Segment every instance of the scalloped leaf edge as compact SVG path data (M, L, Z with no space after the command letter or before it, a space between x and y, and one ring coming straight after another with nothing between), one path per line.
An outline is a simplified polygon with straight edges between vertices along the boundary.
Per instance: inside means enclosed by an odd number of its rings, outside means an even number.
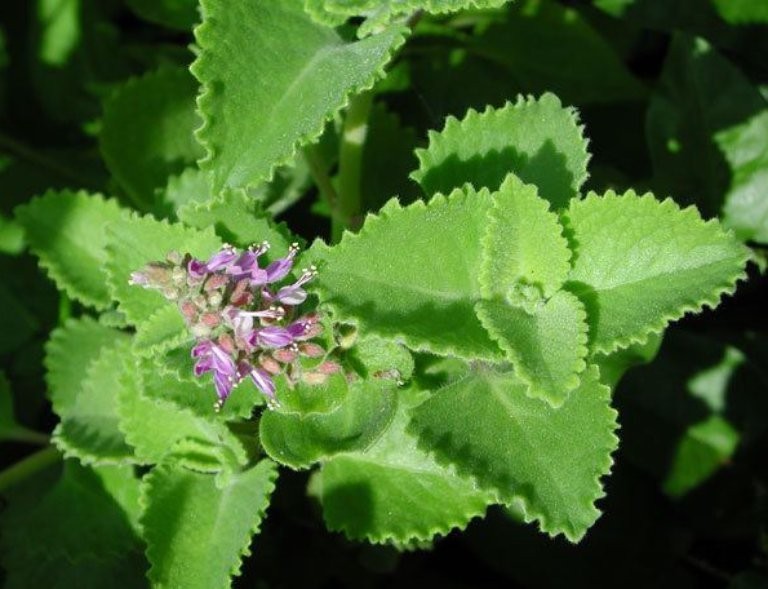
M720 303L724 296L734 294L739 282L747 280L746 264L754 258L753 254L747 247L742 245L744 255L741 260L741 270L733 274L730 279L717 285L708 297L682 304L675 313L668 313L662 316L641 334L628 335L614 340L610 346L595 347L591 352L597 354L610 354L635 344L644 345L650 336L661 334L671 322L679 320L688 313L697 314L706 309L714 310ZM572 264L577 260L579 247L573 243L572 229L568 217L568 212L573 204L608 198L629 198L650 199L677 212L693 217L699 226L715 226L723 236L729 237L740 245L733 230L724 228L716 218L704 220L696 207L692 205L682 208L670 196L660 201L649 191L638 195L632 188L620 194L608 189L602 196L592 190L580 201L572 201L568 208L561 211L560 219L564 229L564 234L573 253Z
M197 113L203 122L194 132L194 136L207 154L197 162L200 169L209 170L212 166L217 151L206 136L211 125L211 118L207 107L215 98L217 93L213 86L215 81L206 79L204 72L209 69L206 51L209 45L210 23L210 8L205 5L211 0L200 0L200 9L203 17L202 22L194 27L193 32L196 43L199 48L196 58L190 66L190 71L200 84L200 91L197 97ZM262 181L272 181L275 171L280 166L289 165L296 156L300 148L316 141L322 134L327 123L349 106L351 97L373 88L376 82L386 76L385 67L405 42L410 32L407 27L397 26L401 33L395 37L383 60L371 75L367 82L347 90L341 103L318 122L314 130L304 134L295 140L285 154L272 162L268 170L256 180L245 183L241 188L250 188ZM222 189L225 184L217 187L215 179L211 178L214 193Z

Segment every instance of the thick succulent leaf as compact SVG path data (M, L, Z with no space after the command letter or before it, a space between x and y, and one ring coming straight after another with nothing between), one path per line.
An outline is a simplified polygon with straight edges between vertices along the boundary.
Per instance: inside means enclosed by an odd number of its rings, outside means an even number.
M130 340L126 334L112 330L112 340L102 348L98 355L87 367L78 391L69 408L60 414L61 421L54 431L52 441L67 457L75 457L85 464L120 464L132 462L133 452L119 428L119 418L117 410L117 401L120 391L124 368L123 357L129 352Z
M130 467L109 467L85 468L72 459L64 463L62 475L42 496L14 497L2 513L3 534L0 538L2 561L7 573L3 585L9 589L27 589L39 587L76 588L93 588L110 586L119 578L121 587L140 589L147 586L144 572L148 566L141 552L141 543L135 530L134 522L139 508L138 497L139 483Z
M414 372L414 359L410 352L402 345L394 341L369 336L359 339L356 343L349 356L352 360L355 368L363 377L367 378L372 376L376 378L388 376L400 381L407 381Z
M193 163L204 154L194 137L194 130L201 124L195 109L196 82L186 69L163 68L137 79L132 79L118 89L105 105L100 141L101 152L110 172L135 203L149 210L155 202L155 192L166 185L169 176L180 173L186 166Z
M599 367L600 373L600 379L602 383L608 386L613 390L628 369L638 365L650 363L656 356L663 341L664 331L650 335L644 343L633 344L609 354L595 354L591 356L590 361Z
M482 488L496 492L503 501L521 506L526 521L538 520L541 530L553 536L562 533L571 541L578 541L598 517L600 513L593 503L603 495L600 478L608 473L612 464L611 455L619 442L613 432L616 428L616 413L610 406L610 390L598 382L598 370L591 366L582 377L580 386L558 410L544 402L527 396L526 385L509 373L504 374L486 370L479 371L442 389L415 410L412 428L419 435L424 448L434 452L439 460L455 465L460 473L474 476Z
M573 202L563 218L574 254L573 268L569 278L569 287L585 304L588 317L590 346L593 351L608 353L631 344L644 342L651 333L659 333L670 321L681 318L686 312L697 312L705 306L716 307L722 294L733 292L737 280L744 277L744 268L750 252L733 237L724 232L716 220L704 222L694 208L680 209L670 198L660 203L649 194L638 196L631 191L619 196L610 191L601 197L591 192L585 200Z
M193 203L202 203L210 200L212 196L211 189L211 174L196 167L188 167L178 175L170 176L162 194L162 205L176 212L180 207Z
M380 216L368 216L362 230L356 235L346 233L339 245L329 248L318 241L307 254L320 266L320 274L313 287L318 293L321 303L330 308L336 319L359 323L362 332L401 341L411 348L468 358L499 359L501 354L475 315L474 304L480 297L479 277L482 254L480 245L491 200L488 190L477 192L468 186L447 196L439 195L426 204L419 201L403 209L394 199L381 210Z
M723 223L734 230L741 239L768 243L768 198L764 198L768 191L768 104L765 109L742 124L734 126L715 135L715 140L726 158L732 173L730 186L723 209Z
M119 426L127 441L134 449L137 460L146 463L158 463L166 461L181 461L191 468L206 472L216 472L233 468L246 462L247 456L242 445L215 413L213 405L213 391L209 397L194 383L184 382L158 373L151 363L145 361L139 364L130 364L118 397ZM210 413L207 417L175 402L186 393L191 403L208 402Z
M323 386L298 385L293 391L281 391L281 407L262 415L259 426L261 443L266 451L274 460L296 469L309 467L315 462L338 453L365 449L378 437L391 421L397 406L397 394L394 381L390 379L366 379L347 385L344 376L338 375ZM284 399L286 395L301 399Z
M426 193L447 192L468 182L478 189L485 187L495 191L509 173L514 173L525 182L536 185L541 196L549 201L555 209L565 207L571 198L578 196L579 189L586 179L589 156L582 128L575 109L563 107L559 99L552 94L546 93L538 99L520 96L515 104L508 103L500 109L489 107L481 114L471 109L462 121L448 117L443 131L429 133L429 147L416 151L420 166L412 175Z
M219 237L226 242L241 247L246 247L268 241L273 251L279 256L284 255L292 242L296 241L284 223L276 226L261 209L257 201L249 196L242 190L224 190L218 197L205 203L190 203L178 209L178 216L181 221L200 230L212 225Z
M586 368L587 344L587 316L583 305L575 295L565 291L559 291L547 300L524 305L511 303L499 299L479 301L476 308L478 317L491 335L499 344L513 364L517 376L529 386L528 395L544 400L554 407L560 407L571 391L579 385L579 374Z
M142 482L142 500L145 506L141 521L147 546L147 555L152 567L148 575L154 586L211 589L231 587L231 576L239 573L242 557L248 555L252 536L258 532L274 489L277 470L271 460L263 460L251 468L224 478L190 471L179 467L161 466L153 470Z
M60 191L49 191L43 195L16 209L16 216L24 229L26 239L33 253L39 257L41 265L61 290L88 305L103 308L109 304L110 300L104 269L106 258L105 248L107 241L105 226L125 219L125 214L113 200L106 200L100 195L90 195L84 192Z
M418 447L414 436L406 432L410 410L424 400L425 394L415 389L406 389L398 392L399 406L395 418L385 433L366 451L337 455L324 463L315 483L323 509L324 518L330 530L344 532L350 539L402 544L417 541L427 541L457 528L464 528L472 518L482 515L494 498L493 494L479 489L472 480L458 476L453 468L440 465L426 452Z
M483 259L480 276L482 295L486 298L500 297L512 303L526 304L546 300L559 290L569 274L571 253L556 214L550 211L548 202L540 197L535 186L525 184L514 175L509 175L492 197L493 205L489 214L486 232L483 241Z
M201 51L191 70L204 87L198 103L204 122L197 136L208 152L201 164L202 168L212 170L214 188L217 192L224 186L245 187L270 178L275 166L285 163L293 156L298 145L306 144L320 136L325 120L344 106L349 96L371 87L396 48L403 42L403 28L394 26L365 40L347 43L333 30L313 22L297 0L278 2L270 0L204 0L202 4L204 20L194 32Z
M198 258L206 259L221 247L222 243L210 227L204 230L199 230L156 220L149 216L141 217L133 215L119 223L112 224L107 230L108 238L106 270L108 275L108 282L114 298L118 303L119 310L123 312L130 323L137 325L143 322L168 303L158 291L150 290L128 284L132 272L142 269L149 262L164 260L169 252L189 253Z

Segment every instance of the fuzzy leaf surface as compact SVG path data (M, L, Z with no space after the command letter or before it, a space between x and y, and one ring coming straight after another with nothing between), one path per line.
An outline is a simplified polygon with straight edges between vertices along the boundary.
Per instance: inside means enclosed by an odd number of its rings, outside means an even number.
M482 293L485 298L500 297L514 303L534 303L548 298L558 291L566 279L570 270L570 251L557 215L549 210L549 202L539 197L536 186L524 183L514 175L509 175L492 197L493 203L489 214L487 228L483 241L483 259L480 276Z
M268 241L272 252L276 252L278 256L284 255L291 243L295 240L285 225L276 226L260 208L256 201L240 190L225 190L218 197L205 203L189 203L178 210L179 219L186 224L201 229L212 226L220 238L226 242L242 248Z
M249 547L252 536L258 532L270 500L277 474L274 463L266 458L248 470L222 478L212 475L193 472L179 467L165 466L158 467L145 477L142 486L142 498L146 507L141 521L147 543L147 555L152 566L148 575L154 586L211 589L231 587L231 576L239 573L242 557L250 554Z
M396 48L403 42L403 28L395 26L361 41L345 42L334 30L316 23L303 10L300 1L275 2L271 0L203 0L203 24L194 30L201 51L191 70L204 87L197 104L205 122L196 135L208 152L200 166L213 172L213 188L218 192L223 186L246 187L271 177L275 166L285 163L294 155L296 148L319 137L326 120L344 106L349 96L371 87Z
M612 464L611 454L619 442L613 432L616 428L616 413L610 406L610 390L598 382L598 370L592 366L583 374L580 387L572 393L559 409L554 409L544 402L526 395L526 385L510 373L477 372L440 390L414 411L412 431L417 432L424 448L434 452L438 460L455 465L459 473L474 476L482 488L495 492L507 503L521 503L526 521L538 520L541 530L553 536L562 533L573 542L577 542L600 515L594 504L603 494L600 478L608 473Z
M46 382L50 399L55 413L61 416L73 410L76 406L78 396L81 392L88 368L99 356L104 348L110 347L120 335L118 331L103 325L88 317L68 319L64 324L53 331L45 349Z
M204 230L199 230L156 220L149 216L141 217L134 215L108 227L109 244L106 267L111 290L120 310L125 313L127 319L130 323L138 325L168 303L158 291L149 290L128 284L129 278L132 272L139 270L150 262L164 260L170 251L189 253L198 258L206 259L221 247L222 243L210 227Z
M260 437L263 447L274 460L296 469L309 467L315 462L342 452L364 449L372 443L390 423L397 406L397 394L394 381L386 379L367 379L347 385L343 376L338 376L329 380L327 387L313 387L306 385L298 385L297 389L284 394L303 399L286 400L281 408L263 413L259 426ZM318 396L327 396L322 402L327 403L332 399L330 407L317 406Z
M323 465L317 480L324 517L329 529L343 532L351 539L378 542L393 541L400 544L430 540L436 535L445 535L453 529L465 527L472 518L482 515L494 498L493 494L479 489L472 480L458 476L453 468L440 465L424 450L418 447L416 438L406 431L411 409L423 401L426 394L415 389L406 389L398 392L399 406L395 418L385 433L369 448L363 451L334 456Z
M215 413L213 407L213 390L210 397L195 383L179 381L171 376L159 374L152 364L146 361L133 367L130 378L126 378L118 399L118 412L120 416L120 428L129 444L134 448L137 460L144 463L158 463L170 460L180 460L189 467L206 472L217 472L245 463L247 457L241 444ZM187 407L176 403L175 399L188 397L190 403L208 403L210 413L206 416L197 414Z
M172 302L158 308L158 310L137 326L136 336L133 342L133 349L137 355L145 357L153 357L178 347L183 343L192 339L179 309Z
M155 202L155 191L165 186L169 176L180 173L186 167L204 155L192 132L201 124L195 110L196 81L185 68L172 69L167 67L129 81L119 88L105 105L102 131L100 137L101 152L111 173L135 203L148 209Z
M672 200L658 201L650 194L639 196L630 191L620 196L610 191L601 197L592 192L585 200L573 202L562 218L574 252L573 268L569 278L569 288L586 305L591 350L608 353L631 344L644 342L651 333L658 333L671 321L678 319L688 312L697 312L706 305L715 307L723 294L733 292L737 280L744 277L744 267L750 254L733 236L724 232L716 220L704 222L694 208L681 209Z
M550 201L554 210L564 207L577 193L587 177L586 169L589 158L586 140L576 112L573 108L564 107L555 95L546 92L538 99L520 96L515 104L509 103L499 109L489 107L481 113L471 109L462 121L450 116L441 132L429 132L429 147L416 151L420 166L412 175L428 195L437 192L447 193L469 181L477 189L486 187L494 192L508 174L512 172L525 182L537 186L540 196Z
M321 302L329 307L337 319L358 322L362 332L403 341L409 348L469 358L500 359L500 351L475 316L474 304L481 296L479 278L482 253L480 244L491 204L490 194L485 190L478 192L468 186L447 196L439 195L426 204L419 201L403 209L394 199L380 211L379 216L369 216L359 235L346 234L338 245L330 248L319 242L307 253L320 266L320 274L313 287L318 293Z
M84 192L56 191L52 190L16 209L16 216L25 231L25 236L33 253L39 257L41 265L56 283L58 287L85 304L101 308L106 307L110 301L105 272L107 236L104 229L106 225L123 220L125 216L115 201L105 199L100 195L90 195Z
M64 412L60 413L61 423L54 429L52 441L67 457L75 457L85 464L120 464L132 461L133 452L119 428L119 418L117 410L117 401L124 365L121 359L129 352L130 342L126 334L113 330L112 335L113 339L101 349L98 355L87 367L81 385L71 406Z
M576 296L566 291L559 291L547 300L528 305L512 304L499 299L479 301L476 308L478 317L512 362L517 376L530 386L529 395L546 401L554 407L560 407L570 392L580 384L578 374L586 368L587 345L587 330L586 315L583 305Z

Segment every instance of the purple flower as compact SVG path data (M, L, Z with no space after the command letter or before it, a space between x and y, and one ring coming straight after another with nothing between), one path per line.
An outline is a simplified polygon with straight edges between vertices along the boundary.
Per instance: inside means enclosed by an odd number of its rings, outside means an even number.
M266 280L258 284L263 284L276 282L284 278L292 269L295 257L299 251L299 247L297 243L293 243L290 247L286 257L277 260L266 267Z
M271 326L254 330L249 337L249 344L254 347L271 348L283 348L293 343L293 335L285 328L277 326Z
M239 257L239 255L236 250L229 245L225 244L222 249L211 257L206 264L207 270L210 272L215 272L226 268Z
M239 379L238 368L230 354L225 351L222 347L210 340L203 340L194 346L191 352L192 357L197 359L194 369L194 373L198 377L208 372L213 372L214 383L220 404L224 402Z

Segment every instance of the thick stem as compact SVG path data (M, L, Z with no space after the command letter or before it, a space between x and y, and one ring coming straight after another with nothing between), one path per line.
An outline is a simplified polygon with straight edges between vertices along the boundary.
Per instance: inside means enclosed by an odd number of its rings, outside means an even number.
M314 181L317 186L321 196L332 213L336 210L338 199L337 193L327 172L328 167L319 152L316 146L308 146L303 149L303 154L307 163L310 173Z
M344 229L348 228L354 230L358 228L362 222L362 206L361 183L362 159L368 128L368 120L373 98L373 94L370 90L352 98L345 119L340 149L337 210L338 215L334 215L332 230L332 238L334 243L338 242Z
M10 441L38 445L47 445L50 441L50 437L43 433L20 426L18 426L4 432L2 436L2 441Z
M21 482L49 466L55 463L61 459L61 455L54 446L49 446L29 456L0 472L0 493L12 486Z

